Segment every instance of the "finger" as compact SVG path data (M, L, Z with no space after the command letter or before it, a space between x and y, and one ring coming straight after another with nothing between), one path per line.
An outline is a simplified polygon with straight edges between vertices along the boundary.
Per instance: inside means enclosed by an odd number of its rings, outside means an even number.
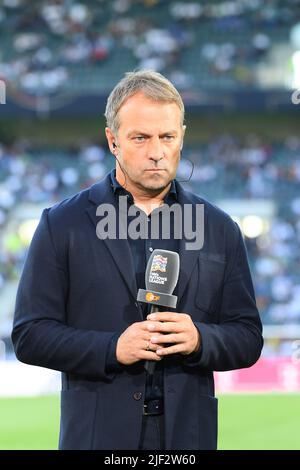
M185 348L184 343L180 343L180 344L173 345L169 347L167 347L161 348L156 351L156 354L161 357L164 356L179 353L183 353L185 352Z
M161 357L156 354L156 352L141 350L139 356L140 359L143 360L150 360L157 361L161 360ZM162 349L161 347L160 349Z
M138 342L137 346L139 350L143 350L147 351L148 350L155 351L160 348L164 346L162 345L156 344L151 342L151 337L148 332L148 334L144 336L143 336L142 340Z
M149 332L153 332L155 331L163 333L178 333L182 331L182 325L178 323L170 322L162 322L156 321L158 322L149 321L148 324L147 328Z
M150 344L157 344L176 343L181 343L185 341L185 335L181 334L166 334L168 335L163 335L155 336L151 337L150 342Z
M148 328L150 324L150 323L147 319L146 321L140 322L139 327L140 325L140 328L144 331L142 332L146 331L149 331L149 328ZM153 323L155 322L150 322Z
M160 321L155 321L157 322L147 320L143 322L141 322L141 327L143 331L142 330L143 337L144 339L144 332L147 331L149 336L149 330L150 332L160 328L160 325L162 325L162 322ZM172 322L167 322L167 324L170 324Z
M151 341L151 337L147 340L147 344L146 347L141 347L141 349L143 349L147 351L148 350L157 351L155 350L160 348L160 345L153 341Z
M162 344L151 344L151 345L150 349L155 352L159 349L161 349L165 346Z
M182 315L186 315L175 312L170 312L166 311L164 312L158 312L150 314L147 316L147 320L164 321L170 322L168 321L176 322L181 320L182 319Z
M154 344L150 343L149 349L146 351L150 351L155 352L159 349L161 349L165 346L162 344Z
M142 334L143 339L146 338L150 339L149 338L149 330L150 332L155 330L156 326L155 322L151 322L147 320L148 321L141 322ZM159 323L157 322L156 322L157 324Z

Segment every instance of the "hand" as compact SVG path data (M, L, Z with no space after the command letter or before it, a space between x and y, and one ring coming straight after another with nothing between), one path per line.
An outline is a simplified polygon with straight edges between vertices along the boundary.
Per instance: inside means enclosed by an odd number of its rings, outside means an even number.
M199 350L201 343L201 339L200 334L189 315L184 313L170 312L159 312L148 315L148 330L152 332L151 339L151 343L154 345L160 345L161 347L156 350L156 355L160 356L178 353L185 355L190 354ZM171 345L166 347L162 347L167 343L171 343Z
M155 351L162 348L162 346L151 343L150 339L152 335L148 328L150 322L146 321L134 323L127 328L118 339L116 350L116 358L121 364L128 365L132 364L140 360L145 360L160 361L161 357L157 355Z

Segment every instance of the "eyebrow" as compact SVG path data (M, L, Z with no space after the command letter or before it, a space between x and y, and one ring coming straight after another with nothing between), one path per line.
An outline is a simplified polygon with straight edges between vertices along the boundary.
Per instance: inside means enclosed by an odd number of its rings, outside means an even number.
M136 134L138 135L147 136L145 137L150 137L150 135L149 133L138 130L131 130L127 135L129 138ZM160 137L167 135L174 134L178 135L178 131L176 130L172 130L165 132L161 134L160 133Z

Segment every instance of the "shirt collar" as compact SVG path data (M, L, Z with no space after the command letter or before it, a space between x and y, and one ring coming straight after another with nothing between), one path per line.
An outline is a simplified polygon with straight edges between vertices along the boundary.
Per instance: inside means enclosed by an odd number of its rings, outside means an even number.
M119 183L116 178L116 171L117 170L113 169L110 174L111 180L111 186L113 190L114 194L120 194L129 195L130 197L130 203L133 203L133 199L132 194L123 187ZM178 196L175 183L175 179L171 181L171 186L169 192L165 195L164 199L165 203L166 201L169 197L171 197L176 200L178 199Z

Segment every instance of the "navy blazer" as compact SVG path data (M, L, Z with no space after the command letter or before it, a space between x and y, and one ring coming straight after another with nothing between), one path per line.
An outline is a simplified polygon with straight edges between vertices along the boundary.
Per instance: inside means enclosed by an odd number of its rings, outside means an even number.
M132 257L127 240L99 239L96 234L97 206L102 203L115 204L109 174L102 181L43 212L28 253L18 289L12 338L17 358L22 362L62 371L60 449L137 449L141 432L143 401L145 390L145 372L142 361L110 374L106 370L106 356L111 338L115 333L124 331L130 324L143 320L140 305L136 302L137 290ZM189 313L201 333L202 353L196 362L179 354L164 357L164 378L166 449L215 449L217 445L217 400L214 395L213 372L249 367L259 359L263 343L261 323L257 309L243 238L237 225L227 214L198 196L185 191L177 181L178 201L182 204L204 204L205 216L204 246L200 251L186 250L184 234L180 244L180 273L177 288L178 302L176 311Z

